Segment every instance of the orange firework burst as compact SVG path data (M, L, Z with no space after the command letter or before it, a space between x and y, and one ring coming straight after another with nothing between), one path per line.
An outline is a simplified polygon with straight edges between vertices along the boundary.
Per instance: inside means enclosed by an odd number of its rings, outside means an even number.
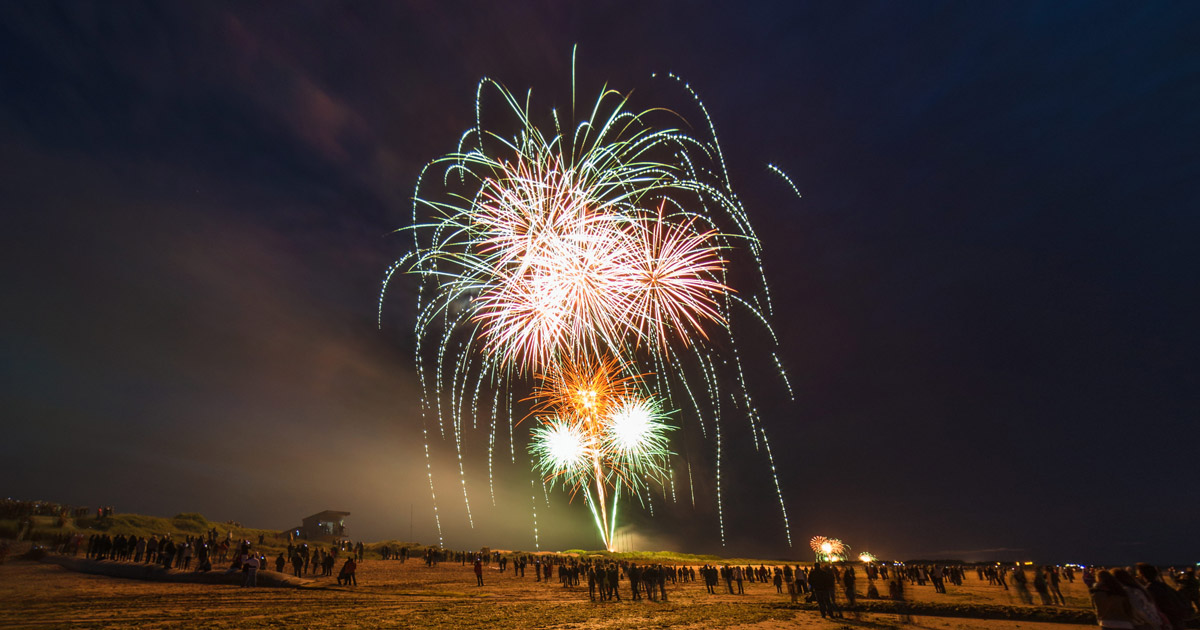
M618 360L586 358L567 362L559 370L541 376L541 384L530 397L535 403L531 414L538 418L529 450L535 457L535 466L549 482L559 481L574 494L581 491L595 518L605 544L609 546L615 529L616 503L622 486L637 494L651 481L662 481L670 453L667 447L667 432L671 429L657 400L641 393L639 376L626 376Z
M817 561L835 562L844 558L845 554L849 547L840 540L835 538L829 538L822 536L815 536L810 541L810 546L816 556Z
M590 423L597 423L599 418L607 417L610 408L625 398L638 394L637 386L640 376L624 376L620 361L614 358L598 359L587 355L578 359L565 362L557 369L538 376L540 384L528 399L534 402L530 416L554 411L581 418Z

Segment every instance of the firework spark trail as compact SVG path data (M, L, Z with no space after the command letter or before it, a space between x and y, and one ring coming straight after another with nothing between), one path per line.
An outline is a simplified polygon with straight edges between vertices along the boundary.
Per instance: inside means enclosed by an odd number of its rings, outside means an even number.
M690 460L687 462L688 469L689 489L691 497L691 501L693 509L696 507L695 503L695 499L694 484Z
M716 438L716 496L718 511L717 509L720 538L722 547L726 546L721 478L722 448L720 427L720 423L719 419L714 419L714 430Z
M718 522L723 546L726 542L723 511L721 409L726 398L749 419L753 445L766 451L790 546L790 526L771 449L747 382L743 359L733 336L734 309L749 312L778 348L779 341L767 317L773 309L762 263L762 246L730 182L727 165L709 112L690 85L669 74L691 97L707 124L707 140L650 121L667 110L629 111L627 96L606 88L572 129L563 126L557 109L551 111L554 133L546 136L531 118L532 91L521 101L498 82L485 77L476 87L475 124L459 137L457 151L425 164L418 178L412 210L413 250L387 270L380 298L380 323L384 294L397 269L406 265L422 279L417 291L416 351L423 410L436 411L440 438L453 436L464 502L473 528L464 464L465 432L479 428L479 399L485 387L494 389L488 440L489 489L495 506L494 452L503 389L511 462L516 463L514 389L554 374L573 362L618 356L624 377L639 378L638 361L653 367L655 394L639 381L637 392L611 400L618 414L542 413L531 436L548 503L547 480L565 477L572 492L585 491L584 500L599 514L602 537L610 541L622 486L652 511L651 484L657 482L667 501L667 478L676 496L665 434L646 433L646 417L659 424L677 394L685 395L706 440L710 421L715 435ZM498 94L513 115L519 132L511 136L493 131L482 123L486 94ZM586 427L592 437L581 438L591 468L575 470L551 451L569 441L567 425ZM735 296L729 285L729 268L741 251L758 271L757 285ZM428 168L444 167L440 199L422 194ZM713 360L713 347L732 348L732 363ZM603 431L619 425L636 438L615 440ZM794 397L777 352L770 356L789 392ZM433 496L428 427L424 428L425 450ZM741 392L723 392L718 382L731 378ZM690 494L696 507L692 466L687 458ZM691 348L692 363L682 361L677 347ZM575 111L574 76L572 72L572 119ZM795 184L772 165L796 192ZM613 499L610 520L605 500Z
M512 393L509 389L508 396L508 412L507 416L508 420L510 455L511 463L516 465L515 452L514 427L515 423L514 419Z
M530 480L531 486L531 501L532 509L533 531L534 536L535 550L540 550L540 545L538 535L538 529L536 511L537 504L536 499L536 492L534 480Z
M790 400L795 401L795 395L789 379L780 359L777 352L772 352L772 357L778 369L778 371L787 389Z
M773 479L778 501L781 509L787 543L790 548L792 545L792 541L790 529L790 524L787 513L784 499L775 463L768 439L764 430L762 433L762 439Z
M491 426L489 434L488 453L487 460L488 466L489 489L492 506L497 506L496 502L494 484L494 479L493 456L495 444L496 430L496 415L493 410L491 421Z
M740 356L735 347L734 349L734 362L738 384L741 389L747 420L750 426L753 445L756 451L759 450L758 430L756 413L754 411L753 401L747 386Z
M431 460L428 443L428 429L423 427L423 432L425 439L425 454L427 466L427 474L429 482L433 506L439 541L439 546L444 545L444 541L441 528L440 517L437 506L436 495L434 488Z

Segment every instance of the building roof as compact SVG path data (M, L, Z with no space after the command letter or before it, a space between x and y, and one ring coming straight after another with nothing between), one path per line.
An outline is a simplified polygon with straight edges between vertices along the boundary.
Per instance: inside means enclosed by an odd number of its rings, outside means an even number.
M349 512L330 510L326 510L302 519L305 521L312 520L317 520L334 519L350 515Z

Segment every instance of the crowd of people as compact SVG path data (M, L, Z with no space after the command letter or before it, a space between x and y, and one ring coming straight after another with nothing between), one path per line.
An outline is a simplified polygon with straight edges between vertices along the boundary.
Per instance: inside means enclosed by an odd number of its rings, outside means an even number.
M84 518L88 516L91 510L86 507L79 507L56 503L41 501L26 501L7 498L0 501L0 520L20 520L34 516L46 516L66 518ZM112 507L107 508L111 513Z
M225 573L244 573L243 586L257 586L257 572L269 569L272 565L264 551L255 551L250 540L235 541L231 530L224 538L218 536L215 528L205 535L177 538L169 534L146 536L93 534L85 539L82 534L60 535L45 547L56 553L76 555L82 550L86 558L94 560L124 562L160 566L165 569L201 572L212 571L214 566L227 566ZM280 552L273 560L275 571L284 574L290 564L294 576L311 578L331 576L340 554L346 556L337 576L338 584L357 585L357 564L365 556L365 546L360 542L356 546L347 541L338 541L325 547L303 543L299 545L289 544L285 552ZM259 545L265 543L260 536Z
M550 582L555 573L562 587L576 587L586 581L589 599L596 601L620 601L622 589L630 600L662 601L668 598L668 585L695 583L702 580L708 593L745 595L748 583L770 584L780 594L787 593L795 603L802 594L811 602L816 602L823 616L838 617L842 614L837 602L836 590L840 584L850 605L854 606L857 594L855 569L851 566L816 565L809 568L799 565L783 565L774 567L706 564L700 567L649 563L640 565L633 561L578 557L570 555L456 551L427 549L425 555L427 566L434 566L440 561L449 560L471 566L478 586L484 585L484 568L494 564L502 577L511 566L513 578L524 578L528 567L537 581ZM866 565L865 570L871 583L867 592L867 597L880 598L873 580L890 577L887 565ZM916 580L929 573L917 570L910 572L892 572L893 583L910 575ZM889 592L892 597L904 589L893 586ZM619 585L622 581L628 584L623 590Z
M365 558L365 546L360 541L356 546L348 541L339 541L327 548L311 546L306 542L296 545L289 541L286 553L281 551L275 560L276 571L283 572L290 563L294 577L312 577L323 576L331 576L340 555L346 555L337 577L338 585L357 585L357 564Z
M471 567L478 587L484 585L484 568L494 564L502 577L511 566L513 578L521 579L529 566L537 581L550 582L555 572L562 587L577 587L584 581L592 601L620 601L625 591L629 600L666 601L669 585L702 582L708 594L743 595L752 583L774 586L775 593L817 604L822 617L843 618L843 608L855 609L859 596L859 572L866 577L865 598L903 601L908 587L931 585L937 593L947 593L947 587L961 587L972 572L978 581L1014 592L1021 603L1035 605L1066 606L1060 584L1081 580L1089 590L1101 627L1135 630L1183 630L1185 621L1200 612L1200 584L1194 567L1167 570L1172 588L1152 565L1140 564L1134 569L1099 570L1074 566L1036 566L1028 564L948 565L934 563L890 564L817 563L813 565L739 566L706 564L701 567L651 564L553 554L514 553L426 550L425 556L428 567L449 559ZM887 595L881 595L876 582L887 583Z
M1083 580L1088 587L1100 627L1127 630L1183 630L1188 619L1200 611L1200 581L1193 566L1181 571L1171 568L1169 577L1177 586L1172 587L1163 580L1158 568L1142 562L1130 569L1118 568L1095 571L1085 570Z
M1100 627L1124 630L1182 630L1187 620L1200 613L1200 583L1194 567L1161 571L1148 563L1125 568L1099 569L1090 567L1017 564L960 565L929 563L830 563L745 566L706 564L700 567L559 554L488 551L454 551L437 548L382 545L378 550L380 559L406 561L415 554L430 568L447 561L470 567L478 586L484 586L485 569L494 565L500 576L523 579L529 570L535 582L551 582L556 574L560 586L571 589L585 583L591 601L621 601L623 590L630 600L667 601L670 586L702 582L707 594L745 595L748 585L759 583L792 600L816 603L822 617L843 617L843 608L856 608L860 571L866 579L865 598L905 601L906 587L932 585L936 593L947 593L947 585L961 588L967 575L975 572L977 581L1012 592L1024 604L1047 606L1066 606L1061 585L1079 580L1087 587ZM357 586L357 569L367 553L364 544L340 540L326 546L292 541L271 562L247 540L235 541L231 530L220 538L214 528L203 535L177 538L169 534L145 536L68 533L58 534L45 546L59 554L84 554L88 559L158 565L166 569L205 572L228 562L226 573L243 572L243 586L256 586L258 572L274 566L275 571L308 578L333 577L339 559L343 562L336 576L339 585ZM9 504L2 507L21 517L63 514L70 507L45 504ZM887 594L882 596L876 583L887 584Z

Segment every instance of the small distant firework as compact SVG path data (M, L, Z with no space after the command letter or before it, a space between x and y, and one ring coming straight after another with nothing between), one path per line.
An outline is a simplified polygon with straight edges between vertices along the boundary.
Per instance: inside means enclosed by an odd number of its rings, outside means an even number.
M666 417L690 402L691 417L705 437L715 437L717 510L723 544L721 409L729 405L749 421L754 448L762 450L774 477L774 458L746 379L746 372L733 332L735 322L751 321L778 344L769 322L772 305L762 269L761 246L730 180L710 121L707 138L688 134L678 116L662 109L630 110L627 96L606 88L581 118L576 119L573 93L570 114L552 108L545 117L531 113L531 94L521 99L497 82L484 78L477 89L475 125L463 134L457 150L427 164L417 183L412 215L413 249L388 270L380 300L380 314L389 282L398 269L420 275L415 354L424 410L437 417L436 434L455 443L463 498L473 527L463 459L464 429L490 413L488 449L489 480L499 431L507 422L509 459L518 459L513 427L526 417L535 419L527 449L543 482L583 496L593 514L603 542L610 548L621 491L642 499L655 485L675 497ZM484 125L485 92L501 97L511 124L502 131ZM731 287L732 268L749 268L758 280ZM792 539L778 476L773 478L789 546ZM427 423L425 448L431 495L434 487ZM775 369L791 393L777 352L771 352ZM513 411L514 400L533 405L527 415ZM707 120L708 114L691 88L671 74L688 91ZM441 185L430 192L426 179Z
M862 552L859 556L859 560L864 563L869 564L877 561L877 557L872 554L868 552Z
M822 536L815 536L810 541L810 548L814 551L817 562L836 562L844 560L846 552L850 548L840 540L835 538L829 538Z

